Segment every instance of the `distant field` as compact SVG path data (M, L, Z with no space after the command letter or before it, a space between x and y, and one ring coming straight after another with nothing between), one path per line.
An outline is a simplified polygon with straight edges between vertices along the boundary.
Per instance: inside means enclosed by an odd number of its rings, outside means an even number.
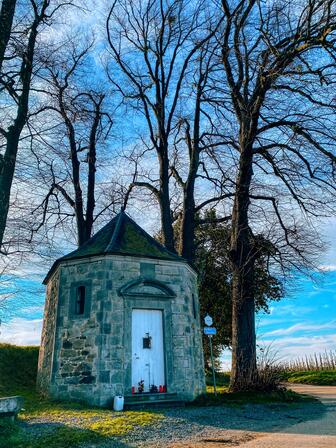
M322 370L312 371L311 370L307 371L288 372L284 375L284 379L290 383L308 384L315 385L323 385L336 386L336 370L330 370L320 371Z
M284 380L290 383L336 386L336 351L330 350L329 352L317 353L313 355L301 357L297 359L291 360L284 364L279 366L280 370L282 370Z
M286 372L282 374L284 381L291 383L296 383L316 385L325 385L336 386L336 370L317 370L315 371L311 370L307 371L303 370L302 371L290 372ZM216 383L217 387L220 391L227 389L229 384L230 379L230 375L229 371L224 373L218 373L216 376ZM213 380L212 375L207 375L207 387L208 391L213 391Z

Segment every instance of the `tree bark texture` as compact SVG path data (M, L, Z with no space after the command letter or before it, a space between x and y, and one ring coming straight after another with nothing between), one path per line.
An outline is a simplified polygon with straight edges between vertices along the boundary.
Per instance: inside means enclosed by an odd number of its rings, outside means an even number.
M254 259L248 215L250 185L253 172L252 167L253 156L252 145L242 146L239 166L239 170L236 182L236 190L232 218L232 222L230 256L232 264L232 366L230 387L231 391L252 389L255 381L257 371L256 366L255 308L254 295Z
M13 20L15 12L16 0L3 0L2 2L0 14L0 72L1 72L5 54L6 49L10 38Z
M160 177L159 202L161 214L161 223L163 238L163 242L166 248L171 252L176 253L174 241L174 234L172 222L170 203L169 186L169 167L168 152L167 147L163 147L158 153L160 168Z
M0 250L2 249L3 243L3 239L6 226L9 207L10 195L14 174L19 143L20 136L27 119L30 87L33 65L34 54L38 28L41 18L37 16L32 25L29 37L26 51L23 57L20 72L20 78L22 85L22 92L18 100L17 113L14 122L5 133L6 143L6 147L5 152L0 161Z

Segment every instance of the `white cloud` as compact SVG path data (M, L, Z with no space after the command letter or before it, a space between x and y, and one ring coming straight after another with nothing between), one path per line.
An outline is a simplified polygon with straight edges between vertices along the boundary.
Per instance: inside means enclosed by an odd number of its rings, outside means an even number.
M44 307L44 305L36 305L32 306L29 306L21 309L21 313L28 313L26 314L33 313L43 313Z
M319 268L321 271L328 272L335 272L336 270L336 264L327 264L323 265L320 265Z
M290 337L278 339L268 339L258 338L258 346L266 348L269 352L268 358L271 360L284 362L286 361L304 359L304 358L329 352L335 348L336 344L336 334L331 334L331 335L300 337ZM231 350L225 350L221 357L221 361L222 369L226 371L230 370L231 362Z
M273 340L271 339L267 339L260 341L263 346L270 347L272 348L272 352L276 354L276 359L286 360L302 358L316 354L324 353L326 351L328 352L336 346L336 334L328 334L330 335L299 337L290 337Z
M39 345L41 336L42 326L43 319L32 319L32 320L21 318L14 318L7 323L3 323L0 328L0 342L10 343L18 345Z
M275 336L280 336L293 334L299 331L319 331L325 329L336 329L336 321L332 321L322 324L303 324L301 323L293 325L287 328L283 328L271 331L264 334L264 337Z
M299 307L297 303L290 303L292 304L281 305L281 304L273 308L273 311L272 316L276 316L277 318L281 316L285 316L287 318L286 319L294 317L297 317L302 318L302 315L306 314L310 314L316 310L312 307L306 306L300 306Z

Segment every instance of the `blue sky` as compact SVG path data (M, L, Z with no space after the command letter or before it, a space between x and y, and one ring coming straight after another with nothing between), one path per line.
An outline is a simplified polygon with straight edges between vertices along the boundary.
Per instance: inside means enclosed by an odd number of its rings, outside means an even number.
M317 284L308 278L302 277L297 278L295 289L290 295L280 302L272 304L270 315L261 315L257 317L257 332L259 343L265 346L271 345L273 350L281 358L294 358L298 356L309 355L336 348L336 266L321 275Z
M321 264L322 272L317 282L301 275L296 277L288 295L280 302L271 304L271 314L261 314L257 316L257 328L258 344L262 346L271 346L277 358L285 360L336 349L336 219L327 223L325 227L321 228L328 243L328 249L321 257ZM10 278L6 284L0 285L1 289L13 294L7 301L6 309L2 311L2 320L0 328L0 341L15 343L21 345L39 345L41 331L44 302L44 288L41 283L45 273L35 274L30 268L30 272L20 270L20 275ZM224 362L226 366L229 361L228 356L224 355Z

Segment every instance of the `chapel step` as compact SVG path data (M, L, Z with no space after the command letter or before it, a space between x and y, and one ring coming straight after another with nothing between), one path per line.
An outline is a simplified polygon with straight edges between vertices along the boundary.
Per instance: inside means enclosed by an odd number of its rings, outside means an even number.
M177 393L172 393L167 392L165 393L148 393L138 394L140 393L125 396L125 402L139 402L139 401L143 402L164 400L171 399L177 399Z
M152 394L137 394L125 396L125 409L145 407L161 407L180 406L184 406L185 402L179 399L176 393L156 393Z

